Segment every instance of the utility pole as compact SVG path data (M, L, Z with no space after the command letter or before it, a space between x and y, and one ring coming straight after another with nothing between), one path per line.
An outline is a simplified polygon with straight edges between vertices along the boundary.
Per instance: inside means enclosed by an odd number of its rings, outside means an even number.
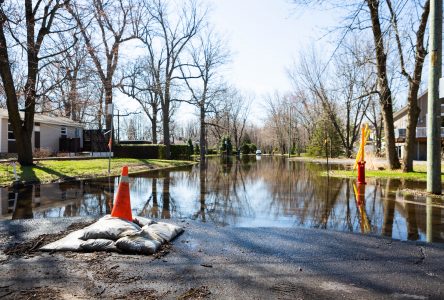
M441 106L441 101L439 97L439 82L442 72L442 0L431 0L430 5L430 62L429 73L428 96L428 106L427 145L427 192L435 194L441 194L442 189L441 180Z
M289 139L288 154L288 158L292 157L291 156L291 116L292 118L291 113L291 106L290 104L289 111Z
M120 117L124 117L132 115L136 115L141 113L140 111L136 112L133 112L124 114L120 114L120 112L121 111L117 110L117 115L113 115L116 116L117 116L117 142L120 142Z
M111 163L111 156L112 146L114 142L113 139L114 138L113 131L113 104L111 103L110 102L107 106L107 115L109 115L111 119L110 128L109 132L108 130L109 136L109 141L108 146L109 150L108 154L108 175L110 175Z

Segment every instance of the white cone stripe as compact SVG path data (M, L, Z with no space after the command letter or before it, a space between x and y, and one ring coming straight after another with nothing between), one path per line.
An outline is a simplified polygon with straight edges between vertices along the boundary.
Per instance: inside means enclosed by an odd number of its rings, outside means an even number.
M129 177L127 176L121 176L120 178L120 182L130 183L129 182Z

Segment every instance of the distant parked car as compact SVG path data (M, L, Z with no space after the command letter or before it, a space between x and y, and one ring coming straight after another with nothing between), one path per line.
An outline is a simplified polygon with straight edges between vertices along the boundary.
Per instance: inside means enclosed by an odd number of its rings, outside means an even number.
M260 156L262 153L261 154L261 150L258 149L257 151L256 149L256 155Z

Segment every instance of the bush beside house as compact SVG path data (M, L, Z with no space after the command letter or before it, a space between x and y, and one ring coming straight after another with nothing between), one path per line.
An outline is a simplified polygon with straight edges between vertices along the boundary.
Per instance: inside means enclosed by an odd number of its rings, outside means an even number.
M151 159L165 159L166 155L166 149L165 145L155 144L129 144L125 145L117 145L113 146L114 157L121 158L128 158ZM185 160L190 159L191 155L190 149L188 145L171 145L171 159L180 159Z

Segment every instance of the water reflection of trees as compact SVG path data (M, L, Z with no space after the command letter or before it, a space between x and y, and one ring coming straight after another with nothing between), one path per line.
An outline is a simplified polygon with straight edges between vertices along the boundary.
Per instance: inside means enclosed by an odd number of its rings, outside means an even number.
M109 179L99 179L83 181L76 181L56 183L42 185L38 184L23 187L17 190L17 199L14 211L11 218L19 218L34 217L38 218L53 217L95 216L109 213L112 205L114 190L114 178Z
M209 159L191 168L178 171L162 171L149 173L131 178L131 197L135 214L156 218L165 218L190 217L205 222L209 221L221 225L236 225L249 226L249 221L255 221L255 225L299 226L332 229L356 232L369 232L402 239L440 241L444 241L443 203L435 199L427 199L423 196L401 192L405 188L419 188L408 183L397 180L371 180L357 198L353 186L354 180L323 177L318 174L324 167L323 165L289 161L278 157L265 157L258 162L253 155L240 158ZM1 190L2 216L8 215L14 218L90 216L102 215L111 211L114 193L114 189L118 184L118 178L36 185L18 189L9 188ZM184 189L194 198L190 204L179 192Z
M136 178L132 183L132 191L134 190L139 192L139 197L145 198L147 194L148 196L142 207L137 213L137 215L153 218L169 219L173 217L178 217L177 212L177 207L176 202L170 191L171 187L178 180L177 176L172 178L170 171L165 171L160 174L162 178L151 178L151 192L146 188L147 178L142 177ZM158 185L161 184L160 195L158 191ZM180 177L179 172L178 176Z
M397 180L375 181L358 189L356 194L353 187L354 180L322 177L317 174L323 166L296 162L291 162L278 158L268 158L257 162L253 160L244 161L234 160L220 162L211 160L192 172L189 178L194 178L199 174L200 189L199 208L192 218L209 219L218 224L224 225L229 224L235 225L242 219L245 224L245 218L256 218L258 214L265 213L278 224L282 220L293 220L294 225L310 227L333 229L357 232L381 234L397 238L416 240L421 238L420 231L425 235L427 224L418 220L420 215L426 216L425 206L407 202L424 201L417 197L406 195L399 199L399 192L405 184ZM441 238L443 234L442 209L434 207L432 212L434 239ZM266 193L262 195L249 195L248 190L259 181ZM267 204L265 211L260 212L257 205L262 202Z
M197 212L193 214L193 218L200 218L203 222L208 219L217 224L222 225L235 224L239 217L253 217L253 211L250 205L246 188L245 179L245 173L244 169L249 167L248 164L244 164L237 158L230 157L219 160L208 160L201 164L198 170L199 178L199 207Z

